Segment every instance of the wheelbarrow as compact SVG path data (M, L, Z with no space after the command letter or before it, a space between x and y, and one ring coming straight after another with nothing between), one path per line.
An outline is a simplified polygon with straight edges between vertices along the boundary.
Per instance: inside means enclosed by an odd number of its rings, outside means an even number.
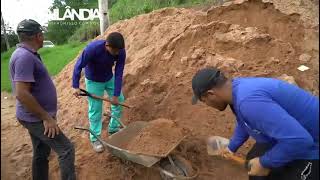
M155 168L160 171L161 179L169 180L173 179L178 180L193 179L197 177L199 172L197 168L192 166L188 161L180 156L174 156L170 154L180 143L185 137L183 137L173 144L169 151L162 155L154 155L132 152L123 148L122 147L133 138L146 126L148 122L140 121L135 121L126 126L116 133L109 136L107 140L103 140L90 130L91 129L77 126L73 128L77 129L84 130L88 131L101 142L106 149L113 155L123 160L128 161L142 165L149 168Z

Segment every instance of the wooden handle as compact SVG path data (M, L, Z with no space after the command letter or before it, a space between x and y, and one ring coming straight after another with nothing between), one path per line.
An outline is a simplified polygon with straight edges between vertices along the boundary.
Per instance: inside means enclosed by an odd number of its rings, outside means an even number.
M110 103L112 103L110 102L112 101L107 98L102 97L91 94L92 97L98 99L106 101ZM120 105L127 108L131 108L131 107L125 104L119 103L119 105Z
M246 164L246 160L240 157L236 156L232 154L228 154L224 157L231 160L232 160L241 165L245 165Z

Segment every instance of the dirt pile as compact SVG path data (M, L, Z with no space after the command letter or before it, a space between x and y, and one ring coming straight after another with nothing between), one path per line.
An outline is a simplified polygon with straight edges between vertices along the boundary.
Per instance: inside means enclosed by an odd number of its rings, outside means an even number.
M97 37L97 39L105 38L109 32L118 31L125 35L126 43L127 57L124 75L124 86L123 90L126 97L126 103L134 106L130 111L125 109L123 120L125 124L138 120L149 121L159 118L173 119L179 126L190 129L190 137L183 141L176 151L201 169L204 174L200 175L200 179L219 179L218 176L207 176L213 172L220 172L222 167L214 165L217 161L206 155L205 140L209 135L217 135L229 138L232 134L234 126L234 117L230 110L223 112L218 112L201 104L195 106L191 106L191 78L198 69L208 66L216 66L224 70L230 78L237 76L254 76L279 77L290 80L294 79L299 86L318 95L319 53L318 39L319 35L318 25L313 21L319 11L312 12L316 4L311 1L274 1L262 2L257 0L228 2L218 7L214 6L205 11L190 9L167 8L116 23L110 27L103 37ZM69 131L74 124L88 126L87 115L87 103L85 99L77 100L70 93L70 87L74 61L66 66L56 79L59 96L59 120L68 135L75 141L79 141L79 132ZM232 179L237 176L240 180L246 177L246 172L239 167L234 169L226 165L224 171L231 177L221 176L220 179ZM76 149L79 158L76 163L79 168L84 169L90 165L81 162L87 156L84 149L90 146L83 146ZM106 168L96 167L103 172L111 173L115 170L108 168L111 162L104 161ZM240 150L240 155L244 155L252 143L246 143ZM311 68L307 71L302 72L296 69L302 64ZM140 177L136 165L133 171L134 179ZM300 14L306 10L311 11L306 14ZM88 158L87 163L95 167ZM81 87L85 87L82 78ZM84 172L79 171L81 177ZM119 167L126 166L120 163ZM82 134L84 138L88 134ZM142 172L147 171L142 168Z
M200 10L179 8L166 8L125 20L112 25L101 38L105 38L109 32L118 31L124 35L126 42L127 58L124 73L124 85L123 89L126 99L126 103L134 107L129 110L125 108L123 120L125 124L135 121L149 121L160 118L172 119L181 127L190 129L190 136L181 142L174 153L178 153L198 167L201 172L198 179L206 180L219 179L247 179L245 170L228 162L214 159L206 154L206 138L211 135L217 135L229 138L232 134L234 126L234 117L230 109L223 112L219 112L200 103L195 106L191 105L192 92L191 87L191 78L198 69L208 66L216 66L225 71L228 77L245 76L281 77L285 79L294 79L297 85L318 95L319 76L319 46L318 3L310 0L276 0L263 2L258 0L242 1L237 0L218 7L213 6L204 11ZM60 126L67 136L76 144L76 165L79 179L159 179L158 173L137 165L129 165L112 156L107 152L100 154L95 154L91 148L87 133L73 130L73 125L89 126L87 118L87 100L74 98L71 93L71 79L75 60L65 67L55 80L58 92L59 111L58 116ZM54 180L58 177L58 163L54 157L50 163L50 174ZM240 149L239 155L244 155L252 144L251 140ZM301 65L309 66L309 70L302 72L296 69ZM103 125L103 138L107 138L106 129L107 118ZM80 87L86 87L82 78ZM105 105L106 111L110 105Z
M137 136L132 139L127 145L127 146L123 148L136 153L148 154L146 155L162 156L167 154L176 144L180 142L185 135L182 128L179 128L173 121L166 119L156 119L158 120L153 120L149 122L147 126L142 129Z

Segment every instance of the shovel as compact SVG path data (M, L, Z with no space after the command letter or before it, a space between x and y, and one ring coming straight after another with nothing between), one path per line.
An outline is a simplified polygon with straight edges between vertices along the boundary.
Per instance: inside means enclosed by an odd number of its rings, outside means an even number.
M109 102L110 103L111 103L111 99L110 101L109 99L104 97L98 96L95 95L90 93L83 89L80 89L81 92L83 92L79 95L82 96L88 96L92 98L98 99ZM120 105L127 108L131 108L131 107L125 104L119 103L119 105Z
M217 136L213 136L209 138L207 144L207 149L208 155L213 156L217 156L221 155L219 151L226 147L227 147L229 143L229 139L223 137ZM230 153L226 153L228 154L224 155L225 158L233 161L239 164L240 165L245 166L247 169L247 161L244 159L240 157L234 155Z

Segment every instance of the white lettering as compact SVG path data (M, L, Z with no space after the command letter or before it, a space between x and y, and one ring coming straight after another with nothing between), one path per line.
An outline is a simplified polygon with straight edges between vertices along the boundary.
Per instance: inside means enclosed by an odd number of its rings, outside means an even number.
M91 15L90 10L88 9L79 9L79 13L81 14L81 19L79 20L89 20ZM85 11L88 15L86 18L85 15Z
M72 9L68 6L65 6L66 10L62 18L60 17L59 16L59 9L53 9L53 13L51 15L51 20L67 20L65 19L75 20L75 18L76 18L82 21L93 20L97 18L99 19L100 17L99 9L79 9L79 11Z
M94 9L94 11L92 15L92 19L91 20L95 19L96 18L100 19L99 18L99 10L98 9Z

